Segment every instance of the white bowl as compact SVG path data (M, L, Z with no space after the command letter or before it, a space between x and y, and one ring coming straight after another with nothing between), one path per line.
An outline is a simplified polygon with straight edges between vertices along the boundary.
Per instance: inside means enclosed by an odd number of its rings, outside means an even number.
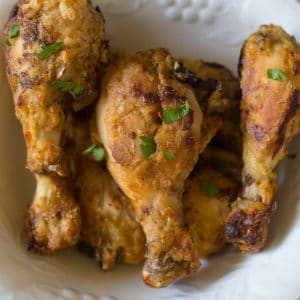
M189 278L178 282L165 289L155 290L144 286L140 278L140 266L134 267L120 266L108 273L103 273L94 261L73 251L67 251L51 258L38 256L27 251L22 231L23 215L32 198L34 182L30 173L25 170L25 149L20 126L15 118L13 105L4 72L3 56L0 56L0 218L0 299L131 299L198 299L220 299L224 300L245 299L300 299L300 202L300 185L299 154L295 161L286 160L281 164L279 177L280 189L278 197L279 209L272 221L268 245L263 253L245 256L233 249L229 249L224 253L205 263L200 271ZM177 55L184 56L222 63L235 71L238 59L239 51L244 39L260 25L272 22L283 26L285 30L294 35L300 40L300 24L299 20L300 4L295 0L251 0L163 0L159 1L141 0L103 0L94 2L100 5L105 15L107 32L112 46L133 51L152 47L167 47ZM0 0L0 28L4 25L14 1L10 0ZM293 152L300 150L300 139L293 144Z

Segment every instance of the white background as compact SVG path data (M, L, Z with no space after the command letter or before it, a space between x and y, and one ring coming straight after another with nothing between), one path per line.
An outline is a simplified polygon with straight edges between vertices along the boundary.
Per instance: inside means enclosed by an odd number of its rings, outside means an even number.
M280 189L278 197L279 209L272 221L270 236L267 248L260 254L245 256L230 248L204 265L198 273L165 289L154 290L144 286L140 278L140 267L129 267L121 266L108 273L101 272L95 262L80 255L75 251L68 251L51 258L37 256L26 251L26 244L22 235L22 221L26 206L31 200L34 188L34 183L30 174L25 169L25 151L20 127L15 119L12 102L4 74L4 64L0 55L0 299L120 299L125 300L172 299L269 300L295 300L300 298L300 176L299 166L300 152L296 160L287 160L282 163L280 169ZM103 9L106 19L107 33L113 47L124 48L131 51L154 47L167 47L177 55L204 59L225 64L235 72L241 45L248 34L256 30L259 25L272 22L283 26L288 33L295 35L300 42L300 4L295 0L238 0L193 0L172 1L104 0L96 1ZM2 28L12 6L13 0L0 0L0 27ZM292 153L300 149L300 139L294 143Z

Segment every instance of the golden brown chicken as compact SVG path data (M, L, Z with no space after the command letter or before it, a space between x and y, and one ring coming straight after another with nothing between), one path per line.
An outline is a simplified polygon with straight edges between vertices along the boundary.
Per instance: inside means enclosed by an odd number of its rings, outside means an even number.
M13 94L16 114L22 125L27 147L27 166L32 172L40 174L52 172L65 176L69 174L69 165L63 149L66 111L71 108L77 111L88 105L97 98L99 81L98 74L101 63L105 57L104 28L103 16L93 8L88 0L48 0L39 1L21 0L14 9L4 31L7 38L5 52L7 67L7 74Z
M222 118L221 127L213 121L206 132L212 133L213 137L208 146L201 155L200 160L186 182L185 187L185 192L183 197L185 222L192 237L195 246L201 258L207 258L221 250L226 243L224 231L226 219L230 210L230 204L236 197L239 191L241 171L241 136L239 119L240 93L238 81L227 68L218 64L204 62L199 60L195 61L189 61L185 59L183 64L194 72L202 80L208 82L216 81L219 86L218 90L221 97L216 98L212 95L207 99L209 104L204 119L204 123L213 117ZM217 129L218 132L213 132L210 128ZM204 103L205 99L200 102Z
M221 250L226 243L224 231L226 219L230 210L230 203L237 195L239 188L238 182L229 173L232 167L235 165L239 165L237 156L231 154L224 151L226 155L232 156L234 160L234 165L231 161L225 161L219 157L218 163L222 164L223 170L211 166L211 161L202 162L197 165L188 179L185 185L185 193L183 197L184 214L185 222L192 237L195 246L201 258L207 258ZM224 174L225 166L228 171L228 173Z
M190 87L180 82L173 74L174 60L166 50L159 49L140 52L128 57L118 57L109 69L102 84L102 93L97 110L98 128L102 140L108 153L108 168L118 184L130 199L145 233L147 241L147 253L142 275L145 282L152 287L164 287L177 277L184 276L198 269L199 265L198 255L193 248L192 240L184 227L181 198L184 182L197 161L201 146L201 132L202 114L194 93Z
M90 1L84 0L75 1L69 0L32 1L28 0L22 0L15 6L3 33L7 36L5 51L7 70L7 76L13 93L16 115L22 125L27 148L27 167L37 175L37 190L35 198L28 211L25 224L26 231L31 241L31 248L41 253L51 254L60 249L73 246L77 243L80 233L80 223L79 208L74 200L73 193L67 181L58 176L66 177L70 175L70 162L65 150L66 134L68 125L67 118L73 111L77 111L87 106L98 97L99 71L101 64L105 59L104 25L103 16L92 7Z
M104 271L108 270L115 266L117 262L122 262L126 264L136 264L140 263L144 260L145 250L145 237L141 227L137 220L130 202L121 191L105 168L101 161L103 156L95 156L95 150L101 154L102 149L99 145L99 141L90 137L91 110L75 116L71 129L70 136L70 155L72 155L74 163L74 180L76 195L80 208L82 223L79 249L95 257ZM95 144L94 149L90 146Z
M82 215L82 228L80 249L94 256L96 251L97 260L101 262L102 268L106 270L114 266L120 253L124 263L140 263L143 259L145 248L144 234L140 231L140 226L134 218L132 209L128 199L118 188L103 168L97 163L90 159L84 158L80 155L79 175L77 181L77 195L79 195ZM185 185L186 192L183 197L186 224L192 236L200 256L207 258L221 249L225 243L224 231L225 219L229 210L229 204L232 199L232 193L236 192L240 175L241 164L237 155L221 149L209 147L201 157L202 164L191 175ZM231 98L224 100L224 91L222 94L210 95L208 101L213 99L219 108L225 101L227 109L223 113L224 124L229 121L224 113L228 110L232 111L233 103L227 103L240 100L235 98L239 89L235 78L231 74L230 83L225 95ZM88 135L89 117L84 117L87 119L78 118L72 128L76 128L75 139L76 146L80 154L92 143ZM228 77L221 75L229 73L224 67L205 64L199 61L195 61L193 66L203 65L202 72L193 75L205 79L221 80L220 83L226 86ZM208 121L202 133L202 139L205 146L221 127L219 116L203 117ZM215 181L218 189L223 188L210 198L201 187L207 181ZM92 135L97 145L99 139L93 125ZM234 131L239 132L239 125L235 129L231 126L231 136L238 136ZM214 68L217 70L209 77L208 72ZM216 99L216 95L221 96L218 103ZM112 196L103 198L104 194ZM134 233L128 237L128 232ZM105 246L106 240L110 246ZM187 68L184 72L190 72ZM108 207L115 208L107 210ZM208 71L204 70L205 65ZM232 140L235 144L238 141Z
M243 97L242 106L243 154L244 167L243 172L243 193L232 206L232 211L227 220L226 233L228 240L240 247L241 251L254 252L260 251L265 244L267 236L267 226L275 206L272 201L276 188L276 175L274 169L280 160L285 156L289 144L291 140L299 130L300 122L300 110L299 93L300 83L299 64L300 58L299 47L293 37L291 37L278 26L270 25L260 27L258 31L251 35L245 43L241 53L241 85Z
M208 108L206 115L217 115L222 117L222 126L215 137L213 139L211 143L216 146L223 149L227 149L241 156L242 146L242 137L240 129L240 105L241 93L238 80L227 68L219 64L206 62L199 60L192 61L190 60L184 59L184 65L196 73L197 77L202 79L205 83L214 81L220 86L217 90L221 94L221 98L215 98L215 100L210 100L211 103ZM214 128L219 127L214 124Z
M75 245L79 239L80 233L80 213L78 205L75 202L72 183L68 180L55 175L36 175L37 184L34 199L26 214L25 223L25 231L29 239L29 250L33 250L39 253L51 255L58 251Z
M97 163L86 158L86 162L81 161L81 166L77 180L77 190L82 220L81 240L80 249L90 249L104 271L111 269L118 263L131 264L138 264L144 261L145 253L145 237L142 229L136 218L136 216L129 200L121 191L107 171Z

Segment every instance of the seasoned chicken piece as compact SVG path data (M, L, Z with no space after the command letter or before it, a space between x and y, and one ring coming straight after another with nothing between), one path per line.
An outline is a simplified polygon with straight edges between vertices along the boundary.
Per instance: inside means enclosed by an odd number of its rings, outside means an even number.
M228 215L230 208L230 203L237 195L239 185L229 174L225 174L220 170L214 168L208 164L199 163L188 179L185 186L186 191L183 197L184 213L185 222L191 235L198 253L201 258L207 258L221 250L224 246L226 242L224 233L225 221ZM233 166L222 161L222 165L229 169ZM237 157L235 156L236 163L238 163Z
M36 175L35 176L37 183L34 200L29 207L25 217L25 232L29 239L29 249L42 254L52 255L58 251L66 248L73 247L78 241L80 236L81 222L80 210L74 195L74 188L72 180L60 176L56 174ZM73 114L66 114L65 126L67 135L73 130L72 123L74 119ZM64 150L65 152L69 151L69 158L73 150L69 147L65 145ZM74 160L70 160L72 167L74 164Z
M200 257L207 258L221 250L226 243L224 231L226 219L230 209L230 203L237 195L239 190L241 171L241 136L239 119L240 93L238 81L229 70L218 64L207 63L199 60L195 61L189 61L185 59L183 64L194 72L203 82L217 82L219 86L218 91L221 95L212 101L213 93L208 100L208 108L204 117L204 122L209 123L210 118L222 118L221 127L213 121L206 132L213 133L213 137L208 146L201 155L200 160L186 182L185 187L185 192L183 198L185 222L187 226ZM214 128L218 132L213 132L210 128ZM200 99L202 103L205 103L205 99Z
M294 38L290 36L278 26L270 25L260 27L258 31L250 36L242 48L240 69L241 73L242 105L243 154L244 165L243 172L243 193L232 206L232 211L227 220L226 233L228 240L240 247L241 251L256 252L261 250L265 244L267 236L267 225L276 205L271 203L276 190L276 175L274 169L278 163L286 154L288 146L293 137L298 133L300 124L300 113L299 90L300 86L299 63L300 59L299 48Z
M179 81L188 85L192 88L203 113L203 120L201 126L201 152L223 126L223 119L224 109L226 106L227 99L225 97L219 81L213 78L209 78L197 71L198 61L190 61L184 58L183 62L179 60L176 60L173 65L173 74Z
M80 208L82 221L80 241L79 249L87 252L96 258L104 270L108 270L115 266L116 263L121 262L128 264L136 264L140 263L144 260L145 252L145 237L141 227L137 220L130 202L121 191L103 165L94 159L99 159L102 157L93 157L93 151L86 151L86 149L92 149L91 145L100 143L96 140L92 140L89 132L91 116L90 112L85 113L85 115L77 115L73 121L72 131L70 134L72 140L70 143L71 147L70 152L75 163L74 176L76 190L76 194ZM102 149L99 145L93 149Z
M214 145L223 149L227 149L239 155L242 151L242 137L240 129L240 107L241 93L238 80L227 68L219 64L206 62L199 60L192 61L185 59L183 61L185 66L194 71L198 78L200 78L205 82L209 82L213 83L214 81L218 83L220 87L217 91L221 91L221 100L219 97L214 101L209 101L211 104L206 115L215 115L222 116L222 127L218 132L218 133L213 139L211 143Z
M142 274L144 281L152 287L164 287L177 277L185 276L198 269L199 265L198 255L194 249L190 236L184 227L181 198L184 182L197 161L202 146L201 133L202 114L193 91L189 86L180 82L173 73L174 60L166 50L159 49L140 52L132 56L116 58L113 65L108 70L102 85L102 92L97 110L98 129L108 154L108 169L118 184L131 201L145 233L147 241L147 249L146 260Z
M88 0L73 1L69 0L32 1L28 0L20 0L12 11L10 19L3 32L7 35L5 51L7 67L7 75L13 93L16 115L22 125L27 148L27 165L30 170L37 175L37 191L26 217L26 231L32 243L32 248L41 253L50 254L60 249L73 246L78 240L80 233L80 221L79 208L74 201L73 193L65 180L58 176L66 177L70 175L70 162L65 150L66 131L68 126L67 119L70 114L87 106L96 99L98 94L99 70L101 62L105 60L104 23L101 13L95 11Z
M79 207L75 204L72 186L69 180L60 177L56 175L36 175L37 185L34 199L27 212L25 220L25 231L29 238L29 248L39 253L51 255L57 251L66 248L74 246L79 239L80 231L80 214Z
M129 200L119 189L107 172L96 163L86 158L77 180L77 193L79 197L82 217L82 228L80 250L96 257L104 270L110 270L118 261L127 264L138 264L143 261L145 252L145 238L140 226L136 219ZM239 184L235 176L241 166L237 156L227 151L216 149L210 149L206 155L206 160L199 165L192 173L186 182L185 187L186 191L183 196L184 219L200 257L207 258L221 250L225 244L224 226L230 207L230 203L237 195ZM213 160L216 167L210 165Z
M123 263L139 263L143 260L145 240L139 225L133 216L134 214L126 196L119 190L106 172L95 162L89 159L81 159L80 174L77 180L78 190L82 215L82 229L80 249L94 256L96 251L96 256L106 271L115 264L119 252L123 252ZM183 197L186 223L192 236L201 257L208 257L221 249L225 243L224 232L225 219L229 210L229 202L232 198L232 193L236 191L239 181L241 165L237 156L221 149L211 148L206 149L201 159L201 167L197 167L188 180L185 186L186 192ZM222 126L219 116L210 116L202 130L202 138L205 146ZM83 120L77 123L81 126L77 129L77 134L82 132L76 140L80 153L91 144L87 131L88 122ZM201 186L208 181L216 183L218 191L222 187L221 191L211 198L206 195ZM220 79L226 83L227 77L222 78L223 73L227 74L225 68L218 65L215 73L209 78L215 80ZM231 85L226 89L227 101L233 101L234 93L239 87L233 83L230 76ZM112 244L111 237L116 235L115 245L107 247L111 251L107 251L103 237L105 227L107 240ZM117 222L103 224L103 220L111 220L111 212L117 212L116 217ZM232 130L239 132L239 126L230 126L232 136L240 136ZM112 197L106 197L108 204L102 204L104 192ZM198 74L202 78L208 79L207 73ZM112 234L108 229L116 230L119 234ZM193 66L198 66L201 61L195 61ZM107 211L106 207L113 207L116 209ZM121 229L124 223L126 230L122 233ZM224 118L224 123L228 120L227 113ZM208 70L216 67L208 65ZM232 105L227 105L228 109L232 110ZM221 138L223 131L218 134ZM234 139L231 143L238 143ZM135 232L129 236L128 232ZM121 221L117 216L122 216ZM223 101L224 95L219 101ZM94 136L98 139L96 132ZM128 229L128 225L133 227ZM109 190L108 194L105 188ZM125 249L121 251L117 249Z
M145 237L142 229L136 218L134 211L129 200L121 191L107 171L97 163L86 158L80 165L79 175L77 179L77 190L81 211L82 221L81 242L80 249L85 249L87 245L96 257L103 270L109 270L119 262L127 264L139 264L144 260L145 252Z
M69 175L69 164L63 148L64 143L65 121L66 111L72 109L76 111L85 107L98 97L98 73L101 62L105 59L104 24L102 15L93 8L88 0L46 0L37 1L21 0L11 13L11 17L3 32L7 37L5 52L7 67L7 74L13 94L16 114L22 125L27 147L27 166L34 173L43 174L51 172L64 176Z

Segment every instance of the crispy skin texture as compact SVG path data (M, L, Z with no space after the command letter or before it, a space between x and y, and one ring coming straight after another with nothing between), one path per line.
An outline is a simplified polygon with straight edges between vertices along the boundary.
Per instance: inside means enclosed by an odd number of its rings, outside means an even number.
M147 241L147 248L146 261L142 274L145 283L153 287L164 287L178 277L185 276L198 269L199 265L198 255L194 249L190 236L184 228L181 197L185 180L197 161L202 144L201 135L202 113L191 88L181 82L172 74L173 68L173 59L167 51L162 49L158 49L138 53L128 57L117 58L114 63L109 69L103 81L102 92L97 110L97 119L99 133L108 153L108 169L118 184L131 201L145 233ZM161 116L162 110L177 107L184 103L186 98L189 102L192 111L181 120L167 125L162 123ZM146 160L143 156L140 147L140 136L147 136L154 137L158 150ZM163 154L163 150L172 152L176 157L175 161L166 159Z
M219 91L220 96L215 98L214 100L210 99L208 101L209 103L208 110L205 116L207 118L211 115L222 116L222 124L221 128L215 123L214 128L219 128L218 132L211 142L211 144L222 149L226 149L231 152L241 155L242 151L242 136L240 128L240 107L241 93L238 80L227 68L219 64L206 62L199 60L192 61L184 59L184 64L193 71L195 72L198 77L205 81L214 80L219 83L219 89L209 97L212 98Z
M37 189L35 197L26 215L25 230L30 240L30 248L40 253L47 254L52 254L61 249L74 246L78 241L80 234L80 219L79 208L74 199L72 188L67 179L61 178L70 176L70 162L65 148L66 134L68 130L68 120L73 111L81 110L97 98L99 82L98 74L101 63L105 58L104 27L102 15L94 10L89 1L83 0L78 1L66 0L35 1L21 0L13 10L10 18L4 30L4 34L8 35L11 27L17 24L20 28L19 36L11 40L11 46L6 46L4 50L7 66L7 75L13 95L16 115L22 125L27 148L27 167L36 174L37 184ZM79 97L59 91L51 86L51 81L56 80L72 81L84 87L84 92ZM37 55L41 50L43 44L52 44L56 42L63 42L63 49L44 60L39 60Z
M74 157L75 166L74 179L77 197L80 208L82 221L80 241L79 249L87 252L96 258L103 270L107 271L112 268L118 263L133 264L141 263L144 259L145 253L145 237L142 229L136 218L134 211L129 200L121 191L108 172L101 163L97 162L91 157L82 155L82 152L93 143L89 133L91 114L87 113L84 117L78 115L73 121L71 151Z
M276 190L276 174L273 169L286 154L288 146L293 137L298 133L300 124L299 95L300 82L299 67L299 47L293 37L291 37L278 26L269 25L260 27L258 31L251 35L246 41L242 50L240 67L241 77L241 85L243 96L242 105L243 155L244 166L243 173L243 193L232 206L232 211L227 220L226 231L227 239L239 247L243 252L258 252L264 247L267 237L267 225L276 205L271 203ZM268 69L280 70L286 74L287 78L282 81L278 81L268 78L267 73Z
M145 237L142 229L136 218L134 211L129 200L121 191L108 172L96 163L87 159L86 161L81 163L81 167L77 181L77 189L81 211L82 221L81 242L92 247L96 258L104 271L111 269L118 263L131 264L138 264L143 262L145 254Z
M199 164L188 179L185 187L186 191L183 197L184 211L184 215L185 221L199 255L202 258L207 258L221 250L226 243L224 232L225 221L230 210L230 203L237 195L239 185L232 177L225 175L208 164ZM213 182L219 189L218 193L212 197L209 197L205 192L204 185ZM229 170L232 165L222 161L223 165L226 165Z
M145 241L143 233L138 230L140 224L132 217L134 213L128 199L116 186L103 169L96 163L86 158L82 160L78 180L78 187L82 217L82 229L80 249L92 255L96 252L96 256L105 271L109 269L115 264L120 247L124 249L121 258L126 264L139 263L144 259ZM206 148L204 153L201 157L201 167L197 167L189 177L185 185L185 192L183 196L184 210L184 219L200 256L206 258L221 250L225 243L224 231L225 219L229 210L230 201L239 186L241 167L240 157L223 149L212 147ZM203 149L217 133L226 120L227 114L222 123L219 116L204 116L205 123L202 128ZM229 100L236 101L230 97L235 97L237 82L233 84L230 76L231 85L226 89L226 94L230 99L223 100L224 92L211 95L208 100L219 95L219 108L226 102L226 108L231 110L233 105L228 105ZM88 122L83 120L76 132L82 132L76 142L80 146L79 153L92 143L86 133ZM209 77L205 71L196 74L204 79L224 79L226 84L227 77L221 75L229 71L219 65L215 67L208 64L208 73L213 67L217 70ZM207 197L201 188L202 184L208 180L214 180L221 190L213 199ZM116 208L117 215L123 216L121 220L117 217L117 222L112 221L106 226L102 219L111 220L111 211L104 210L107 206ZM92 137L97 143L99 139L97 134L95 118L93 118L91 127ZM109 194L113 197L106 197L109 204L101 204L104 191L107 186L110 190ZM230 126L232 136L240 136L233 130L239 131L239 126ZM132 240L127 236L127 232L134 232ZM118 234L111 235L109 229L116 230ZM117 236L112 247L111 236ZM103 240L103 226L107 232ZM124 224L126 231L122 232L120 228ZM195 66L199 65L200 61L194 61ZM105 246L107 239L110 246Z
M64 0L60 1L54 0L41 1L21 0L15 8L3 34L8 35L11 27L16 24L20 26L20 33L18 37L11 40L12 46L5 46L5 52L7 67L7 76L13 93L16 115L22 125L27 147L27 166L33 173L44 174L51 172L64 176L69 176L69 164L63 148L64 139L66 111L72 109L76 111L85 107L97 98L99 81L98 72L106 53L104 40L104 22L101 14L93 9L89 1L85 0ZM51 86L51 82L57 80L72 81L84 87L83 95L77 96L62 92ZM37 55L41 50L43 44L52 44L58 42L63 42L63 49L45 60L39 60Z
M60 250L72 247L79 241L81 226L81 220L80 209L75 198L74 191L74 187L71 178L65 178L55 174L36 175L35 176L37 184L34 198L25 216L25 232L28 236L29 242L28 248L40 254L52 255ZM66 117L65 127L68 137L73 130L72 124L74 116L69 113ZM72 158L73 150L65 145L64 150L67 155ZM70 164L73 165L73 159Z
M183 198L185 222L192 237L195 246L201 258L207 258L216 253L222 250L226 242L224 231L226 219L230 210L230 204L236 197L239 191L241 178L241 146L242 142L241 135L239 118L240 92L238 80L234 77L230 71L223 66L213 63L207 63L200 60L190 61L183 59L185 66L194 72L201 79L206 82L214 80L218 83L219 88L209 96L207 110L204 116L204 126L201 134L210 133L209 144L201 155L200 160L186 182L185 187L185 192ZM213 197L209 197L205 192L203 186L209 182L214 183L219 189L218 193ZM222 121L220 124L220 117Z
M26 214L25 223L25 231L29 239L29 250L33 250L37 253L51 255L60 250L74 246L78 242L80 233L80 213L78 205L75 204L73 190L72 186L69 180L60 177L56 175L37 175L36 177L37 185L34 199Z

